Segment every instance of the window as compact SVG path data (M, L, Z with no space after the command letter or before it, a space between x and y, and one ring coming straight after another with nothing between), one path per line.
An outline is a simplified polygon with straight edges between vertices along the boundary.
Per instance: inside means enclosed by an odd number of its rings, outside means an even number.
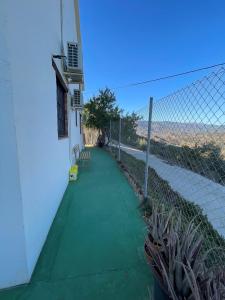
M77 128L77 109L75 112L75 116L76 126Z
M58 129L58 137L60 138L67 137L68 135L68 131L67 112L67 92L63 86L58 78L59 77L56 77L57 91L57 111Z

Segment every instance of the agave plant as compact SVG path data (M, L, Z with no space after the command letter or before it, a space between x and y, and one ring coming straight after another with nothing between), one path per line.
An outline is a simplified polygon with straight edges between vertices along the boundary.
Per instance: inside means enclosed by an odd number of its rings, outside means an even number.
M187 273L185 268L190 268L191 271L190 274L193 275L197 282L201 281L205 273L205 267L204 260L202 260L201 247L202 249L202 237L198 236L196 228L190 223L185 232L180 236L175 232L172 233L169 243L164 246L168 248L168 257L164 256L159 253L159 262L162 269L162 273L164 281L167 285L167 287L173 299L191 299L192 293L193 295L193 290L187 277Z
M225 268L223 267L218 267L213 269L215 270L205 270L205 272L201 279L202 280L197 280L197 279L194 272L189 263L187 265L183 265L183 268L190 287L192 291L192 293L188 299L189 300L224 300L225 298ZM173 298L176 299L180 299L178 298Z
M149 218L147 222L148 230L148 239L149 239L155 243L155 244L160 245L162 240L167 239L167 236L171 231L173 223L174 215L174 211L172 210L168 212L165 207L164 205L159 205L153 204L151 217Z
M209 253L212 249L203 254L203 238L199 233L199 226L194 225L194 219L186 226L182 223L181 216L176 216L174 211L169 211L163 206L154 205L151 217L148 223L148 236L146 240L145 247L147 254L152 259L148 259L155 276L161 285L163 290L174 300L220 300L225 299L225 267L211 269L207 269L205 262Z
M161 283L163 287L173 299L192 299L193 291L193 286L191 286L191 282L187 276L187 274L194 276L196 282L200 282L203 280L206 268L204 262L201 250L202 250L203 238L199 235L198 230L199 228L195 226L193 221L189 223L187 227L184 229L181 221L181 216L176 217L173 211L168 212L166 213L166 208L160 208L153 210L152 218L150 220L148 229L151 230L146 241L146 247L149 255L152 259L151 267L155 275ZM190 268L191 272L187 273Z
M201 289L202 299L217 300L224 300L225 298L225 268L223 267L217 267L217 269L211 270L213 271L206 273L210 275L208 275L208 280L204 282L205 283L200 285Z

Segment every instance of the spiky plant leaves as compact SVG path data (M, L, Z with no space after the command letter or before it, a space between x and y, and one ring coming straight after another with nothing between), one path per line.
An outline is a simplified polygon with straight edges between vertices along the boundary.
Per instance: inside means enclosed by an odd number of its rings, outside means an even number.
M180 297L179 299L189 299L193 291L193 287L196 289L195 283L190 286L191 282L190 280L194 275L197 283L203 276L205 268L201 253L203 239L198 232L199 227L194 225L194 221L190 222L186 228L182 224L180 215L176 218L174 211L166 211L165 206L155 206L150 220L148 229L150 238L147 243L150 255L152 256L153 262L153 267L170 293L174 294L171 290L172 286L176 295ZM187 269L185 273L183 266L187 268L191 267L190 276L186 277Z
M182 265L176 263L176 261L175 260L176 265L175 272L175 280L178 293L178 294L182 292L183 289L185 294L187 293L187 289L184 280L182 280L182 274L183 272ZM177 261L182 261L181 252L181 248L179 243L177 243L178 239L178 237L177 236L176 243L176 257Z
M149 235L151 235L155 242L156 243L160 243L163 237L164 237L170 232L173 221L172 221L174 217L174 211L172 210L168 212L165 208L164 205L159 205L153 204L152 214L147 223Z
M189 297L190 300L192 299L196 300L200 300L202 299L200 294L200 290L198 285L196 275L193 271L189 262L188 260L186 265L185 265L182 263L183 268L185 273L185 275L188 281L190 289L191 289L192 293Z
M168 290L173 300L179 300L179 299L176 294L176 292L173 285L172 284L169 278L163 262L161 258L159 256L159 261L161 265L162 271L164 275L165 280L167 284Z

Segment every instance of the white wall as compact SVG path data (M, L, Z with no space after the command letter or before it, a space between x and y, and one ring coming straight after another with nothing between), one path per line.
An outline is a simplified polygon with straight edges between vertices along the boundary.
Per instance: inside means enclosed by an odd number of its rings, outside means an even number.
M0 39L1 43L0 50L0 102L1 106L0 115L0 133L1 137L0 152L0 267L0 288L18 284L22 281L25 282L29 279L26 261L25 236L23 222L23 217L21 193L19 177L16 137L16 130L14 120L13 97L13 93L11 81L11 75L9 61L9 55L7 45L6 33L7 24L5 16L5 12L2 8L0 11Z
M18 180L18 175L15 179L21 192L10 195L10 199L20 205L21 214L17 213L17 217L23 218L25 239L26 260L23 265L28 268L28 278L32 273L35 265L68 182L68 172L70 165L70 138L58 139L57 124L56 78L51 59L51 54L60 54L60 0L37 1L23 0L19 1L9 0L4 0L0 5L0 12L4 9L8 25L6 35L10 58L11 78L13 107L9 108L4 126L10 130L10 121L12 124L12 108L14 112L14 121L16 128L13 140L8 141L13 152L10 156L6 153L7 158L10 162L9 166L16 166L16 155L18 159L20 187ZM68 18L64 22L64 40L75 40L74 0L65 0L64 15ZM80 143L79 128L72 128L71 133L71 143ZM11 271L11 279L17 276L13 263L7 266ZM11 260L11 254L3 253L0 248L0 262L5 256ZM12 285L13 281L3 282L0 276L0 286ZM25 270L18 280L19 284L28 280L23 277ZM0 224L0 230L4 230L8 231L4 224ZM21 193L22 197L22 206L18 198ZM4 105L9 106L9 101L5 100ZM1 183L5 174L0 174ZM17 186L12 181L11 186ZM15 230L15 237L19 236ZM5 145L8 152L9 146ZM0 30L4 32L5 28Z
M70 128L71 132L70 151L70 159L72 164L76 163L75 158L73 151L73 149L74 145L79 144L80 149L84 148L83 147L83 137L82 130L80 134L80 111L77 111L77 126L76 123L76 113L75 111L71 111L70 118Z
M74 0L63 0L63 38L64 36L63 44L66 56L67 54L67 42L70 41L77 41L77 35L76 30L72 31L71 28L75 28L76 27L74 15Z

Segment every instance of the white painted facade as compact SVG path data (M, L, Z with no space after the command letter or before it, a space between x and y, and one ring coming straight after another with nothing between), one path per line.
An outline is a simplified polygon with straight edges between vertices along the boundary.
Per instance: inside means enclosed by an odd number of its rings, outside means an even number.
M83 139L80 130L79 111L76 127L75 120L75 112L70 109L70 97L68 92L68 115L69 137L58 139L57 122L57 106L56 73L52 65L52 54L61 54L61 27L60 0L37 1L33 0L1 0L0 5L0 101L1 105L0 116L0 132L1 136L0 159L0 288L8 287L29 281L68 182L68 173L72 160L72 147L79 142L81 149L83 145ZM63 0L63 43L65 48L67 41L78 41L80 29L76 27L75 0ZM63 77L60 60L55 61ZM72 91L74 84L67 87Z

